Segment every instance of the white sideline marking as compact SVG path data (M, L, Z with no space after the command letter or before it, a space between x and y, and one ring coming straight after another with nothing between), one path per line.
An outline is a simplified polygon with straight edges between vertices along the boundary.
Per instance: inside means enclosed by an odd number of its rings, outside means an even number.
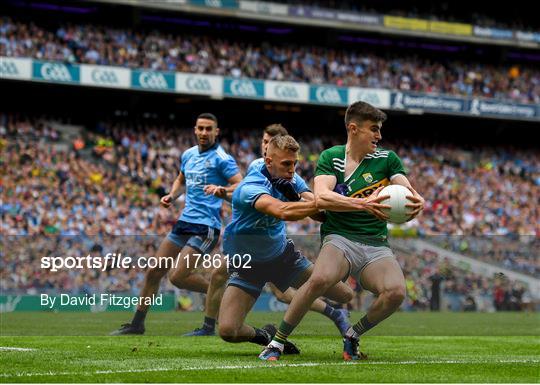
M35 351L36 349L27 348L11 347L0 347L0 351Z
M156 372L179 371L220 370L253 369L268 369L294 367L336 366L365 365L406 365L429 364L477 364L520 363L540 363L540 360L530 359L511 359L507 360L495 360L491 361L487 360L441 360L419 361L375 361L341 362L311 362L292 364L282 364L274 362L269 365L263 362L257 365L245 365L207 366L198 366L170 368L160 367L156 368L136 369L114 370L100 370L88 373L74 372L55 372L51 371L38 373L21 372L13 374L1 373L0 377L20 377L43 376L77 375L86 374L110 374L133 373Z

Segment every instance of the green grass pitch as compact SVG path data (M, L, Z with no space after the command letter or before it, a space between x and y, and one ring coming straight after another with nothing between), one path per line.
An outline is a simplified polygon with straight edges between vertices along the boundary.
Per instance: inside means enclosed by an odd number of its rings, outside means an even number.
M361 341L361 350L369 355L368 360L352 363L341 362L342 343L336 329L329 320L318 314L309 313L291 338L301 348L301 355L284 357L274 364L257 360L261 347L249 343L235 344L225 343L217 337L186 338L179 335L200 325L203 313L149 313L146 324L147 332L144 336L108 337L108 333L131 319L131 313L19 313L1 313L0 362L0 382L146 382L245 383L274 382L295 383L318 382L332 383L451 382L474 382L540 383L540 313L397 313L367 334ZM279 323L283 313L259 313L249 314L248 323L259 327L270 322ZM360 313L352 313L351 320L359 319Z

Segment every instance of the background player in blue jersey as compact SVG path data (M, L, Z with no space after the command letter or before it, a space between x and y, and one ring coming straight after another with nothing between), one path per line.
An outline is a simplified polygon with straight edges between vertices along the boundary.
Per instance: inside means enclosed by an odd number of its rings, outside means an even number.
M224 186L228 184L234 185L240 182L242 178L235 160L223 150L216 141L219 131L217 119L213 114L205 113L198 116L194 129L198 144L184 152L181 157L181 169L169 193L161 198L160 204L167 209L180 196L184 183L186 196L185 207L180 217L160 246L156 256L160 261L174 260L179 262L169 277L172 283L179 288L206 293L209 283L202 275L192 273L195 266L194 253L210 253L219 240L221 224L220 212L222 199L214 195L206 195L203 187L210 184ZM158 292L161 279L172 268L171 263L163 263L162 265L147 271L143 288L140 294L141 298L150 297ZM144 322L149 306L142 304L139 305L131 323L125 324L119 329L112 333L113 335L128 334L144 334Z
M313 268L311 262L295 249L293 242L287 239L284 221L301 219L319 214L311 194L304 183L295 183L294 177L299 147L298 143L290 136L277 135L270 141L265 158L265 163L259 168L254 167L233 193L233 221L226 227L223 242L223 249L229 260L229 270L231 274L221 303L219 317L219 334L227 342L251 342L263 345L269 343L275 330L258 329L245 324L245 318L267 282L271 282L284 292L289 287L297 287L307 280ZM352 291L346 284L338 283L326 292L327 296L339 302L346 303L352 298ZM308 201L299 201L306 197Z
M189 333L184 336L210 336L215 334L215 326L220 304L228 277L227 266L224 262L221 268L215 270L212 274L205 304L205 318L202 326ZM344 309L337 309L327 304L322 299L316 299L311 306L311 310L324 315L331 319L339 330L343 335L350 325L348 321L348 311ZM255 169L259 171L265 166L264 161L264 157L269 143L272 138L278 135L288 135L287 129L280 124L271 124L265 128L261 140L260 149L263 157L253 160L250 164L247 170L246 175ZM229 186L225 187L221 186L210 185L205 187L205 192L211 194L215 194L231 201L235 186ZM289 304L296 290L291 287L284 291L279 290L274 284L269 282L268 286L276 298L281 302ZM295 173L294 180L297 184L298 192L302 194L305 192L304 197L311 199L310 191L305 183L299 175Z

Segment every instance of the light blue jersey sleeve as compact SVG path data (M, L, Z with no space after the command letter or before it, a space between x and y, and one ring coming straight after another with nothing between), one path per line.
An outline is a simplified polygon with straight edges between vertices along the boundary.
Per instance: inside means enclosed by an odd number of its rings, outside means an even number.
M226 159L221 159L220 157L220 161L219 165L220 171L225 180L229 181L228 180L235 175L239 173L239 168L235 160L231 155L227 154L227 155Z
M240 204L240 206L247 207L247 206L254 207L257 200L261 195L266 194L271 195L271 186L264 185L260 184L248 183L242 186L236 201L232 203Z
M186 173L186 169L185 171L186 165L190 157L190 155L192 152L188 150L187 150L183 152L180 159L180 170L184 176Z

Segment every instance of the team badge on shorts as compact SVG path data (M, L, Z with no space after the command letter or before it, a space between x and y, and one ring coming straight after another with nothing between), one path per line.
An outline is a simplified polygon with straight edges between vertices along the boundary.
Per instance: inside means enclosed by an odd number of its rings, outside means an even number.
M369 183L373 182L373 175L372 177L371 173L364 173L366 174L362 174L362 176L367 183Z

